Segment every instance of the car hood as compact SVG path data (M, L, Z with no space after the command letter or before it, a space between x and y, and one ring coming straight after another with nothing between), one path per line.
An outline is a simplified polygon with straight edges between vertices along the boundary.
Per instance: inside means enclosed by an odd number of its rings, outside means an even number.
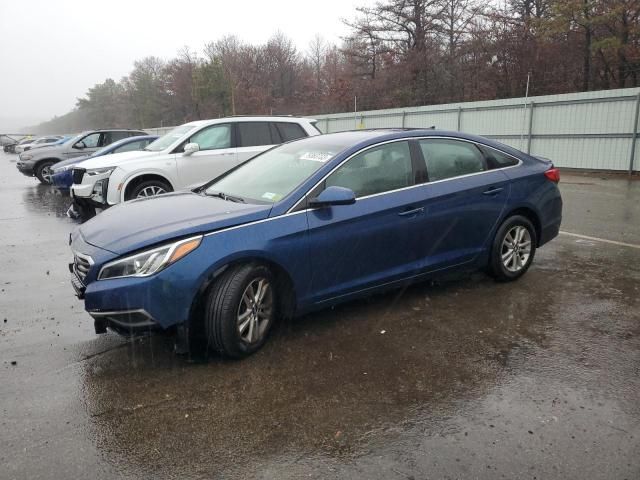
M172 239L207 232L267 218L273 205L242 204L206 196L186 191L182 191L151 198L135 200L117 205L108 209L79 227L80 234L87 243L117 254L124 254Z
M110 154L90 158L83 162L82 168L91 169L109 167L116 167L124 163L133 159L150 157L157 154L157 152L142 151L133 151Z
M83 156L81 157L76 157L59 162L55 164L54 168L54 172L57 171L63 167L76 164L84 161L92 157L88 156Z
M63 145L57 145L55 146L47 146L35 149L31 149L34 151L28 151L30 155L41 157L52 155L53 156L57 156L67 150Z

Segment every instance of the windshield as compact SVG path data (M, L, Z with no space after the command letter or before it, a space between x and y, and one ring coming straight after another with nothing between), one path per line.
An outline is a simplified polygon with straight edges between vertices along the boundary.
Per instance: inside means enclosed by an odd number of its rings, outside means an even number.
M185 134L197 127L190 125L183 125L175 128L166 134L162 136L147 146L144 150L158 152L166 149Z
M209 186L205 192L208 195L215 195L224 194L225 196L263 203L274 203L285 197L333 157L347 146L335 138L319 136L292 142L272 149L256 157Z

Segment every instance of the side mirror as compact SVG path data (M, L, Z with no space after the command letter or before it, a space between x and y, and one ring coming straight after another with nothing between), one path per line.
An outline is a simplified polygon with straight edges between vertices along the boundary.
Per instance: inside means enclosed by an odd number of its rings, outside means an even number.
M317 197L310 200L308 204L312 207L321 207L328 206L347 205L354 204L356 200L355 193L351 189L335 186L330 186L320 193Z
M82 150L82 149L86 148L86 146L83 141L79 141L72 147L74 148Z
M199 145L200 144L194 143L189 143L185 145L184 150L184 155L187 156L199 151L200 150Z

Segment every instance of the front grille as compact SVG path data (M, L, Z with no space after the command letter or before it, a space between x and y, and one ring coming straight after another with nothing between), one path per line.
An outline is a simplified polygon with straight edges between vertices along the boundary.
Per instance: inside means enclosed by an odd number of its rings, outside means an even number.
M84 255L78 254L74 254L74 271L80 280L84 281L88 273L92 263L91 258Z
M73 183L76 184L81 184L86 169L82 168L73 168L72 171L72 175Z

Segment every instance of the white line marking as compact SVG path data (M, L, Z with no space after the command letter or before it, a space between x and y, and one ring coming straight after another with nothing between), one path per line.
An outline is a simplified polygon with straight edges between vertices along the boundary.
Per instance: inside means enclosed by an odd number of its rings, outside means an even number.
M559 233L565 235L583 239L589 240L621 246L633 248L640 249L640 245L622 242L606 239L584 235L564 231L560 231Z

